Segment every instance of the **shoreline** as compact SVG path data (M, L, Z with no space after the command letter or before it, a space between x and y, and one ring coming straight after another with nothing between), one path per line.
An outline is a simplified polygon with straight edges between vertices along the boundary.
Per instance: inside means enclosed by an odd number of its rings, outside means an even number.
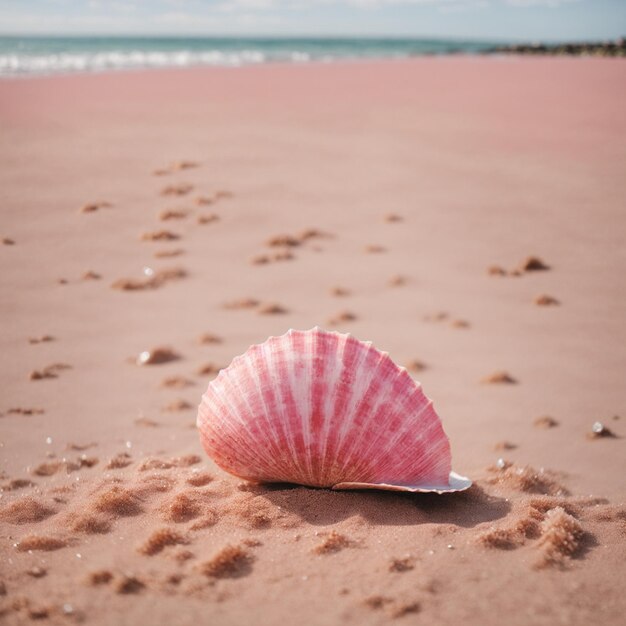
M373 58L335 59L327 61L321 60L299 61L270 61L237 65L215 64L198 64L181 67L175 66L128 68L112 68L97 70L40 73L42 74L29 73L10 75L0 75L0 83L5 82L80 77L143 74L163 74L192 72L229 71L237 72L253 69L266 70L276 68L314 68L334 66L360 67L370 65L374 67L386 64L397 65L434 61L443 63L456 60L467 61L505 62L528 61L554 61L566 63L570 61L600 63L606 62L626 63L622 57L608 57L576 55L522 54L501 52L485 54L464 53L442 54L426 54L395 58L387 57Z

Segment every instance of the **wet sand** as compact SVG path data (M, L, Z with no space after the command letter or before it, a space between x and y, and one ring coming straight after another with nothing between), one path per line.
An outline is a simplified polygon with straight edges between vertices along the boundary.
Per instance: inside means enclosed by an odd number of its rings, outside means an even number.
M298 616L302 624L464 623L479 624L619 624L626 606L621 588L626 554L625 420L626 262L623 251L626 148L626 61L613 59L443 58L392 62L342 63L88 75L0 81L0 316L2 398L0 402L0 614L6 623L55 623L282 624ZM255 486L224 474L203 454L195 428L195 408L210 379L235 356L269 336L317 325L371 340L423 383L451 439L454 469L476 481L468 492L447 496L317 490L291 486Z

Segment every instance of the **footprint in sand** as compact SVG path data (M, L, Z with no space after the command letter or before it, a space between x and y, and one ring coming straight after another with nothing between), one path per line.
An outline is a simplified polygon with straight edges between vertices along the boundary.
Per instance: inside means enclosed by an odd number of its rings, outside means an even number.
M194 408L194 405L182 399L178 399L168 404L161 409L162 412L180 412L190 410Z
M140 237L140 241L172 241L180 239L180 235L176 233L166 230L157 230L159 231L144 232Z
M145 266L144 271L146 278L140 279L131 279L127 278L119 279L111 284L111 288L123 291L134 291L151 290L159 288L170 282L180 280L188 276L188 271L181 267L168 268L157 271Z
M373 253L375 254L382 253L386 252L386 248L380 245L372 244L368 244L370 245L365 246L365 252L368 253Z
M219 221L220 217L217 214L213 213L208 213L210 214L199 215L196 220L198 224L207 224Z
M164 388L177 389L183 389L192 386L196 384L193 380L186 378L182 376L173 376L165 378L161 383L160 386Z
M355 314L349 311L343 311L328 319L328 324L332 326L339 325L343 323L355 321L359 318Z
M407 278L401 275L393 275L389 280L389 285L392 286L400 286L404 285L408 282Z
M154 258L171 258L183 255L186 252L182 249L178 248L177 249L165 250L161 250L154 253Z
M46 343L50 341L54 341L54 337L51 335L42 335L38 337L29 337L28 339L28 343L34 344L41 343Z
M222 338L217 335L210 333L204 333L198 337L198 343L202 345L208 345L219 344L223 342Z
M201 376L214 376L218 374L224 367L217 365L213 363L208 363L203 365L198 369L196 373Z
M508 372L504 371L497 371L492 374L482 378L480 383L489 384L516 384L518 381L511 376Z
M187 194L194 189L193 185L186 183L178 183L180 184L169 185L165 187L161 190L161 195L166 196L182 196Z
M403 217L397 214L393 213L389 213L385 215L384 220L385 221L389 223L394 223L403 221Z
M15 240L7 237L3 237L5 238L2 238L2 244L8 246L15 245Z
M261 303L257 300L252 298L243 298L227 302L223 305L225 309L230 309L234 310L239 309L249 309L256 308Z
M258 313L265 315L275 315L286 314L289 312L286 308L281 305L274 303L269 303L261 305L258 309Z
M89 270L89 271L84 272L82 276L82 280L99 280L103 277L101 275L93 271Z
M536 418L533 423L535 427L544 429L548 429L553 428L559 426L559 422L555 419L550 416L541 416Z
M45 367L41 370L33 370L29 375L29 380L37 380L50 379L57 378L59 373L64 370L71 369L70 365L62 363L56 363Z
M90 203L83 205L79 210L80 213L92 213L97 211L103 208L109 208L113 205L108 202L104 201L99 201L101 202Z
M184 219L189 215L189 211L182 209L167 209L160 212L158 216L161 221L175 220L179 220Z
M555 298L549 295L545 294L541 294L534 299L534 304L541 306L557 306L561 303Z
M7 415L28 415L26 416L43 414L46 412L42 409L38 408L30 408L14 407L16 408L11 408L7 410Z
M199 163L192 161L187 161L183 160L174 162L165 167L157 169L153 171L153 175L158 176L162 176L166 175L180 171L192 169L199 167Z
M331 287L330 293L332 296L339 297L346 297L351 295L351 294L350 290L342 287L336 286L332 288Z
M492 276L521 276L525 273L537 271L545 271L551 268L542 260L538 257L534 256L529 256L524 260L515 268L509 271L498 265L492 265L487 268L487 273Z

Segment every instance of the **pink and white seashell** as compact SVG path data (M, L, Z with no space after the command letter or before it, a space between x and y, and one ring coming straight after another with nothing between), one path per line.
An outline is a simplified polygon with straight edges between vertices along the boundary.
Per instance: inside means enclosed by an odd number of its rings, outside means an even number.
M291 330L281 337L271 337L262 344L251 346L243 355L239 356L210 383L199 407L197 421L201 442L208 455L225 471L253 482L284 482L336 489L377 489L416 492L453 492L467 489L472 481L451 471L451 455L449 442L431 402L404 368L397 366L387 354L347 334L323 331L317 327L308 331Z

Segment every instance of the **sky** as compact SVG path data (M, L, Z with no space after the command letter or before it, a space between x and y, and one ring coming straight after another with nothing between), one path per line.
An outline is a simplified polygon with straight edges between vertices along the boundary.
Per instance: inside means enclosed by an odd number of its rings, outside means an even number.
M408 36L427 38L444 38L533 41L545 40L594 40L613 39L626 35L626 0L0 0L0 33L9 34L225 35L246 34L293 36L301 35Z

